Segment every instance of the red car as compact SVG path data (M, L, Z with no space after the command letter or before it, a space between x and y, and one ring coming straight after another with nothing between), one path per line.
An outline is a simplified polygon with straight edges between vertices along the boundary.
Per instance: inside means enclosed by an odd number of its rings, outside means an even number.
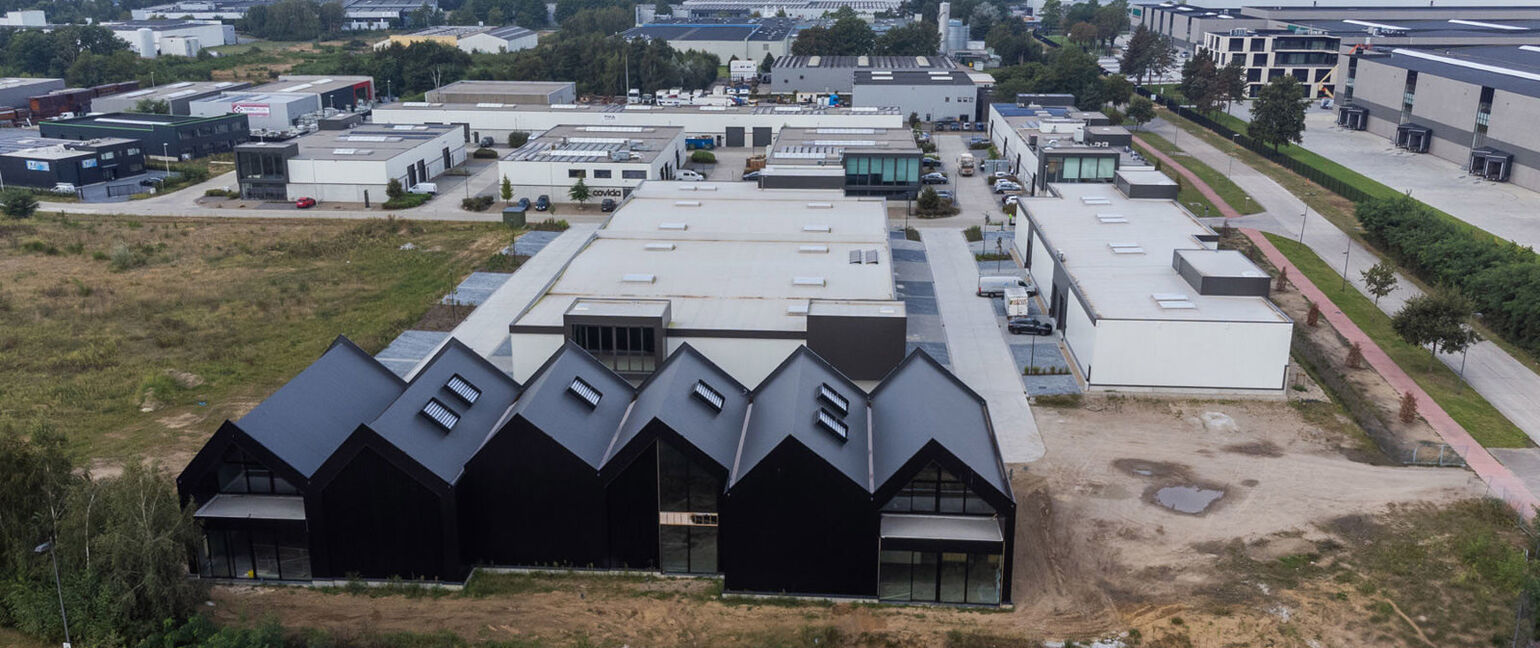
M315 199L308 197L299 198L295 203L295 208L304 209L313 207L318 203Z

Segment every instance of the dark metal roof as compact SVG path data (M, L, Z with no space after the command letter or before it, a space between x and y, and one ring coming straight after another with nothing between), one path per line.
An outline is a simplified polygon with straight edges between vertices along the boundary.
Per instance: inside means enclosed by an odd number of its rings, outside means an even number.
M889 69L952 69L957 67L956 63L945 55L927 56L811 56L795 55L778 58L772 64L772 68L808 68L812 69L827 68Z
M538 428L596 470L602 467L607 451L633 400L634 387L569 340L530 378L522 396L509 411L509 417L519 416ZM568 392L575 378L580 378L602 395L596 407L591 407L577 396Z
M795 20L781 18L763 18L750 20L736 19L727 20L717 19L672 19L636 26L622 33L625 38L646 38L675 41L772 41L785 40L793 36L796 26Z
M804 345L795 351L752 392L753 409L744 430L739 454L729 480L729 487L748 475L758 463L789 437L795 439L870 494L874 489L871 474L871 457L866 393ZM817 425L817 414L825 406L818 396L822 384L831 385L849 401L848 414L842 417L848 428L847 439L842 439Z
M1432 128L1418 124L1414 122L1407 122L1397 126L1398 131L1407 131L1427 133L1432 133Z
M873 420L873 478L879 488L895 475L898 470L929 442L934 440L1007 498L1011 498L1011 489L999 454L984 400L922 350L916 349L883 379L870 395Z
M368 424L370 428L446 482L455 483L465 464L491 433L520 392L518 384L460 341L452 337L418 372L400 396L373 421ZM436 399L459 416L459 422L447 431L421 412L430 399ZM480 391L474 403L467 403L446 387L451 378L457 375Z
M606 463L615 456L653 420L662 422L716 462L723 471L731 470L748 409L749 395L745 387L687 343L671 354L661 367L640 386L632 411L617 434L605 458ZM702 381L723 397L723 406L719 412L695 395L696 384Z
M339 336L324 354L236 423L240 429L308 479L358 426L374 418L401 395L406 385L401 379L347 339Z
M1362 60L1416 71L1481 86L1486 86L1527 96L1540 97L1540 81L1520 75L1540 74L1540 51L1511 46L1480 46L1437 48L1398 48L1391 50L1389 56L1367 55ZM1437 57L1444 60L1431 59L1426 56Z

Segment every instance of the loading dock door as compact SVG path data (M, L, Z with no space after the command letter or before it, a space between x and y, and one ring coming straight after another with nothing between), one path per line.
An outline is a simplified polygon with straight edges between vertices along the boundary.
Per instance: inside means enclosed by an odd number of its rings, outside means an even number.
M744 127L730 127L726 128L726 147L740 147L744 146Z
M771 127L754 127L753 132L753 146L758 147L772 145Z

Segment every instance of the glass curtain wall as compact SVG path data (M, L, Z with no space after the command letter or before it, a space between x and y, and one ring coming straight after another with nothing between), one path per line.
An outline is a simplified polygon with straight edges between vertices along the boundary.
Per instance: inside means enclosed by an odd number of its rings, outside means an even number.
M946 603L998 604L1000 600L1002 569L1001 553L978 553L890 550L883 550L880 555L879 598L885 601L939 602Z
M280 580L309 580L311 576L307 533L296 524L278 528L249 527L245 528L210 528L205 530L201 572L202 577L217 578Z
M227 450L217 471L218 489L219 493L274 495L297 495L298 491L295 487L237 447L231 445Z
M846 185L853 188L868 187L878 188L887 187L898 188L914 186L919 180L921 161L916 157L852 156L845 159Z
M936 464L932 463L920 471L912 481L908 484L883 507L883 512L964 514L989 516L995 514L993 507L976 494L972 493L963 482Z
M572 327L572 339L599 361L618 373L649 373L656 369L657 362L657 346L653 328L647 327L629 327L577 325Z
M658 447L659 512L659 564L664 571L686 573L717 573L718 503L721 486L719 480L669 443L659 442Z

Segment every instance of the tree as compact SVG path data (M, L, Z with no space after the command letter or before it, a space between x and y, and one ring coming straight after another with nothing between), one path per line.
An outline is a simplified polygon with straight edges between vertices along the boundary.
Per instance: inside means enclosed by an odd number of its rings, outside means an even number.
M1218 73L1214 60L1205 52L1200 52L1189 59L1182 67L1182 79L1177 89L1194 109L1201 113L1208 113L1213 111L1222 95L1222 90L1218 82Z
M772 54L767 52L762 59L759 68L759 74L768 74L771 70L775 59Z
M1411 344L1430 347L1430 352L1461 353L1478 339L1476 333L1466 324L1473 313L1474 305L1468 298L1448 290L1440 290L1408 299L1402 309L1391 318L1392 327L1403 340Z
M1104 46L1110 46L1117 36L1129 28L1129 10L1126 0L1114 0L1114 1L1096 10L1091 22L1097 27L1098 35Z
M1001 12L994 4L983 3L976 6L968 17L967 21L970 38L977 39L983 39L997 22L1001 19Z
M656 16L667 17L671 17L673 12L672 8L666 0L658 0L655 4L654 11Z
M909 56L933 56L937 51L939 43L939 32L935 24L924 22L913 22L906 25L890 29L875 40L874 53L880 55Z
M1135 122L1137 127L1141 127L1155 118L1154 102L1145 97L1136 96L1131 99L1126 115L1130 119Z
M1040 22L1044 30L1050 33L1056 31L1062 26L1064 18L1064 9L1062 0L1044 0L1039 11L1039 16Z
M941 199L935 190L931 186L926 186L920 192L916 200L916 206L922 212L934 212L940 209L941 205Z
M129 112L159 114L169 114L170 110L169 104L166 100L162 100L145 98L136 102Z
M1120 72L1124 74L1139 80L1142 85L1154 66L1158 53L1157 48L1162 45L1159 35L1141 24L1132 34L1125 47L1120 62Z
M514 194L513 186L509 177L505 175L502 178L500 188L500 196L504 202L511 202Z
M506 17L503 11L500 8L494 7L488 11L485 22L490 25L499 26L506 24Z
M29 218L35 213L38 207L38 202L35 196L28 190L16 188L11 188L5 190L0 196L0 207L8 217L15 219Z
M1031 35L1022 22L1015 20L1005 20L997 23L984 37L986 46L994 51L1001 59L1002 66L1011 66L1033 61L1042 61L1042 46Z
M387 182L386 193L387 197L392 200L401 198L405 193L402 184L399 179L392 178Z
M1291 75L1281 75L1263 86L1251 109L1252 120L1247 127L1247 134L1255 140L1272 145L1275 150L1281 145L1301 141L1305 125L1305 110L1308 103L1307 88Z
M1385 261L1381 261L1361 272L1361 276L1369 293L1374 296L1376 306L1380 298L1389 294L1395 290L1398 282L1394 268L1391 264Z
M530 135L528 132L520 131L511 131L508 136L507 142L509 147L517 149L523 146L528 142Z
M1102 77L1103 93L1107 101L1117 107L1128 103L1133 95L1134 88L1132 83L1124 75L1109 75Z
M1241 101L1245 99L1248 87L1245 68L1240 55L1231 58L1230 62L1216 71L1216 86L1227 108L1231 102Z
M570 188L568 194L570 198L582 204L592 196L589 188L585 183L583 179L579 178L575 184Z
M341 2L333 0L319 5L317 9L317 14L320 30L325 34L332 35L341 33L346 23L345 11Z
M1068 34L1068 38L1070 42L1080 45L1081 47L1088 48L1095 45L1099 39L1099 33L1094 24L1087 22L1079 22L1073 24L1070 28Z

